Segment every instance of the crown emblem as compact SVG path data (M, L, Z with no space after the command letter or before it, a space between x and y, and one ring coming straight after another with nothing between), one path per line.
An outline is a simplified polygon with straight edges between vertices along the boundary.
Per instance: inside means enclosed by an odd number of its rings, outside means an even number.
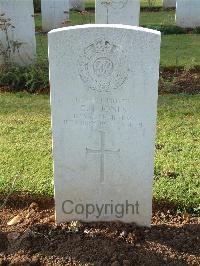
M128 75L128 69L127 58L125 53L122 48L105 39L99 39L85 48L83 54L80 56L78 64L79 68L79 74L81 79L84 83L87 88L94 91L101 92L108 92L114 89L120 88L125 81Z

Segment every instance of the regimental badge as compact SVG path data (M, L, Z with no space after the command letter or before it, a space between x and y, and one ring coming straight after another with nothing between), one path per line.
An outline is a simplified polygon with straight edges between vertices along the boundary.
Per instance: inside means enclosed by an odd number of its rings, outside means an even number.
M79 74L81 79L85 84L88 89L99 92L109 92L116 89L120 89L128 76L128 66L127 57L125 53L121 47L110 42L110 41L101 39L96 41L88 46L84 49L84 53L80 56L78 64L79 70Z

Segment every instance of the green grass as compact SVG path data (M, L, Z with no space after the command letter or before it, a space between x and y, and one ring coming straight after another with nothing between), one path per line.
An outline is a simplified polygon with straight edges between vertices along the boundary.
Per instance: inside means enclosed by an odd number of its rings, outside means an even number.
M162 7L162 0L152 0L154 1L150 1L152 2L154 7ZM149 7L148 1L149 2L148 0L140 0L141 6L142 7Z
M194 66L199 65L200 59L200 48L199 50L200 44L200 35L191 34L191 35L187 34L187 35L182 34L180 35L163 35L162 37L161 50L161 66L163 67L178 66L184 66L187 68L193 67Z
M200 136L200 96L188 96L182 95L176 96L164 95L159 98L158 118L157 137L157 143L158 149L156 150L155 171L156 180L154 184L154 195L156 199L166 198L171 200L174 202L179 202L185 206L190 207L197 207L200 203Z
M182 34L180 35L163 35L162 37L161 50L161 67L179 66L183 66L188 68L194 66L199 65L200 59L200 52L199 45L200 41L200 37L199 33L198 35L193 34L191 35L187 34L187 35ZM46 35L38 35L37 38L37 52L40 58L47 58L47 39Z
M142 11L140 15L140 25L144 25L142 26L149 25L175 25L175 11L166 11L152 12Z
M41 29L42 27L42 19L41 14L37 13L39 14L35 14L35 25L36 31Z
M71 25L75 25L88 24L95 23L95 14L91 12L85 13L86 14L81 14L78 12L74 11L70 11L70 15L69 18L70 16Z
M144 26L147 25L175 25L175 11L168 11L152 12L143 11L140 15L140 25ZM71 25L94 23L95 23L95 16L94 12L89 12L84 14L80 14L79 12L74 11L70 11L70 17ZM41 29L42 22L41 21L41 15L36 13L35 18L35 22L36 30Z
M161 58L161 67L179 66L183 66L190 67L194 66L199 65L200 59L200 51L199 47L200 39L200 35L190 34L182 34L178 35L162 35ZM146 25L170 25L174 24L174 11L163 11L159 12L141 12L141 24L145 26ZM72 11L70 14L71 25L94 23L94 14L90 13L82 15L80 13ZM47 37L44 35L37 35L37 53L41 59L47 58ZM36 18L36 24L37 28L41 28L41 17L39 14Z
M154 12L150 12L144 11L146 12L141 12L140 21L140 25L175 25L175 11L166 11ZM75 11L71 11L70 14L70 18L72 25L83 24L91 23L95 23L95 17L94 13L89 12L85 14L81 15L77 12ZM37 15L37 21L36 25L39 25L39 19Z
M49 103L48 96L36 96L28 94L0 94L0 103L1 107L0 118L0 155L1 159L0 176L0 190L3 191L8 190L13 179L17 176L17 181L15 190L23 190L33 193L31 194L37 193L50 195L52 191L51 183L52 177L51 140L50 120L49 109Z
M37 55L39 59L43 60L48 58L48 44L47 35L39 34L37 35L36 35L37 51Z
M17 176L15 191L25 191L34 194L47 195L45 196L53 195L53 190L52 181L53 175L52 171L51 138L49 95L33 95L22 93L13 94L7 93L0 93L0 158L1 162L0 171L0 192L5 192L9 190L13 179ZM154 195L155 199L164 199L179 203L181 207L194 210L200 202L198 197L200 182L200 96L172 95L159 96L157 136L157 144L155 166L155 172Z

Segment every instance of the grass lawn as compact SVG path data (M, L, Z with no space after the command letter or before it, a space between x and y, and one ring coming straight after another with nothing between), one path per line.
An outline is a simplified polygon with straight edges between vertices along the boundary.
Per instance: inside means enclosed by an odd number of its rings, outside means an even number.
M175 11L166 11L152 12L143 11L140 15L140 25L144 26L149 25L175 25Z
M173 11L166 11L152 12L142 11L140 15L140 25L144 26L149 25L174 25L175 23L175 11L171 10ZM70 17L71 25L84 24L91 23L95 23L95 15L93 12L89 12L84 14L80 14L80 13L75 11L71 11L70 13ZM35 15L35 20L36 30L41 29L42 22L41 21L41 17L40 13Z
M50 109L48 95L33 95L22 93L13 94L7 93L0 93L0 154L1 158L0 177L0 192L8 191L14 178L17 177L15 187L15 191L25 191L33 194L48 195L53 195L52 177L53 179L52 167L51 144ZM194 210L200 202L198 196L200 184L199 176L200 172L200 96L172 95L159 96L157 136L157 144L155 166L155 172L154 195L155 199L167 199L180 204L180 207L185 207Z
M166 11L154 12L148 11L150 12L144 11L142 11L140 17L140 25L174 25L175 23L175 11ZM95 23L95 14L90 12L87 13L82 15L80 13L73 11L70 12L70 17L71 23L72 25L83 24L91 23ZM39 17L36 25L39 25Z
M199 47L200 39L200 34L197 35L193 34L182 34L178 35L162 35L161 58L161 67L180 66L191 67L199 64L200 60L200 51ZM174 24L174 11L163 11L159 12L141 12L141 25L158 25L163 24L167 25ZM90 13L82 15L77 12L71 12L70 17L71 21L71 25L81 24L94 23L94 14ZM37 53L40 58L47 58L47 37L44 35L37 35ZM41 27L41 16L36 14L36 25L37 29Z
M162 67L177 66L184 66L187 68L189 68L200 64L200 34L188 34L186 35L182 34L180 35L163 35L161 39L161 65Z
M150 1L153 5L151 6L158 7L162 7L163 5L162 4L162 0L152 0ZM150 0L140 0L141 6L142 7L149 7L149 1Z
M199 47L200 41L200 34L196 35L195 34L187 35L182 34L180 35L163 35L162 37L161 50L161 66L163 67L178 66L184 66L188 68L197 65L199 65L200 59L200 51ZM43 59L48 57L47 56L47 36L45 35L37 35L37 53L39 57Z

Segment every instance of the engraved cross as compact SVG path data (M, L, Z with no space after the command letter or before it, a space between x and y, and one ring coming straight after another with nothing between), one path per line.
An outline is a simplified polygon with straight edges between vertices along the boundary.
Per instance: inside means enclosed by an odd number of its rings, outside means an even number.
M105 155L106 153L111 154L119 153L120 151L120 149L113 151L114 150L109 150L105 149L105 132L101 131L99 131L100 133L100 148L101 149L97 150L90 149L86 147L86 152L92 154L99 154L100 156L100 182L102 183L104 182L105 170Z

